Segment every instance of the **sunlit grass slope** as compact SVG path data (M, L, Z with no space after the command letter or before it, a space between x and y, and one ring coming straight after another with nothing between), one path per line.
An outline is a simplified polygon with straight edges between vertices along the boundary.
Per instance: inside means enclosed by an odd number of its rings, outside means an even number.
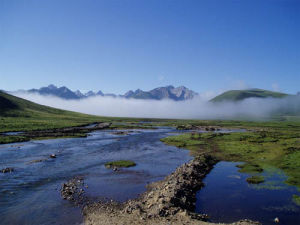
M251 89L247 90L233 90L227 91L222 94L217 96L210 101L214 102L231 101L238 101L253 97L260 98L265 98L269 97L276 98L280 98L289 96L288 94L259 89Z
M49 107L37 104L14 96L0 91L0 132L15 131L24 131L42 129L54 128L58 128L70 126L75 126L95 122L107 120L107 118L103 117L93 116Z

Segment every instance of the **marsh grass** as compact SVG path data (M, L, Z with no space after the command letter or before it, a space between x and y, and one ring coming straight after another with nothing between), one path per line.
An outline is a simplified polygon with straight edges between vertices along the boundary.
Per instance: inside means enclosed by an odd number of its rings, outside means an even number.
M252 176L248 178L247 177L246 181L251 184L256 184L263 183L265 181L263 176Z
M298 195L293 195L293 201L296 205L300 206L300 196Z
M192 154L203 153L214 155L216 157L220 160L238 162L245 162L237 166L240 168L240 172L248 173L253 176L262 176L260 175L266 168L276 168L282 170L287 177L286 183L295 186L300 187L300 137L299 124L292 127L288 126L288 128L283 125L279 130L277 126L267 129L260 129L258 128L254 131L221 134L213 133L196 133L198 134L189 133L177 136L170 136L161 140L167 144L168 144L186 148L192 151Z
M136 163L130 160L117 160L119 161L114 161L105 163L105 167L110 168L119 167L117 168L121 167L125 167L126 168L136 166Z

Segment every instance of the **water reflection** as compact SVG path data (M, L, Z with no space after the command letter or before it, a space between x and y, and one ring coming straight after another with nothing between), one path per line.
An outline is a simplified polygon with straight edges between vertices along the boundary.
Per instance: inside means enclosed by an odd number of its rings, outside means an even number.
M197 193L196 211L202 213L206 213L211 216L211 222L232 222L246 218L262 222L262 224L274 224L274 218L277 217L281 220L280 224L291 225L300 224L300 207L296 205L292 202L292 198L293 194L299 194L296 188L288 185L284 184L285 176L278 171L268 171L263 174L266 178L266 182L256 185L246 183L247 174L239 173L236 167L237 163L227 162L219 162L203 182L207 185Z

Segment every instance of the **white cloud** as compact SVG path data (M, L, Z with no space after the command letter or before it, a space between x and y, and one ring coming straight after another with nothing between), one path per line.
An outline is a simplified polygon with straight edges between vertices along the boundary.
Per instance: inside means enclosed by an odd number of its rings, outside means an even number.
M215 104L205 101L202 96L192 99L194 100L181 101L163 100L159 101L155 100L146 100L130 99L106 97L97 96L79 100L65 100L57 97L49 96L44 96L36 94L20 93L15 93L18 97L24 98L37 103L63 109L97 115L107 116L130 117L167 118L207 119L233 119L240 116L261 117L268 116L270 113L283 107L290 107L291 103L287 103L285 99L249 99L236 103L225 103ZM295 107L300 105L299 102L293 103Z
M218 92L212 91L209 91L205 92L199 93L199 97L203 100L206 101L204 100L208 101L216 96L222 92L223 91Z

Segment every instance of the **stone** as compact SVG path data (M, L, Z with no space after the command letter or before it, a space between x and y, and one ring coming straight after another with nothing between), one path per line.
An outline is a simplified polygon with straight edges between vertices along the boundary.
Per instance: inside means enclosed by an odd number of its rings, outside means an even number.
M8 167L9 168L5 168L0 171L3 173L10 173L14 171L14 168Z

